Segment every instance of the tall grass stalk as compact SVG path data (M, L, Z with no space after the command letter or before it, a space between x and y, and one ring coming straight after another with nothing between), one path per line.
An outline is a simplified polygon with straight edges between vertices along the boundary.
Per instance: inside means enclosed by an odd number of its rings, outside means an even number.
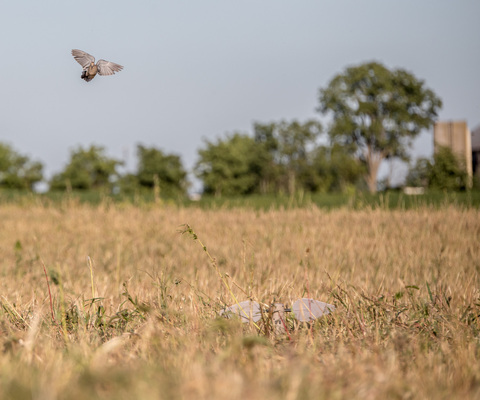
M215 259L209 252L206 247L201 241L191 227L186 223L181 231L182 234L188 233L192 237L194 241L198 242L209 259L212 266L215 270L221 281L223 283L231 297L234 303L238 305L241 310L243 314L248 315L248 313L243 309L233 291L232 290L228 281L229 275L226 273L222 274L219 269L217 263ZM257 329L261 329L255 322L251 321L251 322ZM246 291L234 282L235 285L240 288L243 293L246 293Z

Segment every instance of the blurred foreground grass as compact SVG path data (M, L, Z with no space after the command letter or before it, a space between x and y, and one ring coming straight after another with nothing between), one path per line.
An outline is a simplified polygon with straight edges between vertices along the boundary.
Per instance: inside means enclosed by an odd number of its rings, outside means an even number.
M478 209L448 205L389 211L379 207L354 210L345 207L326 211L313 205L300 208L267 210L223 207L214 210L152 203L147 207L104 201L92 206L72 198L52 203L29 201L22 204L3 203L0 207L0 399L238 399L433 398L480 398L480 218ZM217 317L221 307L235 303L215 268L239 301L249 298L268 304L277 300L289 304L301 297L310 297L335 304L336 312L307 326L288 318L286 333L275 337L266 326L255 326ZM189 224L194 232L181 235L183 224ZM43 268L49 277L52 306Z

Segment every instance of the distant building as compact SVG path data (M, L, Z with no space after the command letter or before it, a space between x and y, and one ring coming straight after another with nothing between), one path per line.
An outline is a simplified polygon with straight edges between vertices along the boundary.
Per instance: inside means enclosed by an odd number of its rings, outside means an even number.
M466 121L448 121L444 122L437 122L434 126L434 151L436 152L439 146L448 147L457 155L465 165L467 173L471 181L473 173L472 162L472 136L468 127Z

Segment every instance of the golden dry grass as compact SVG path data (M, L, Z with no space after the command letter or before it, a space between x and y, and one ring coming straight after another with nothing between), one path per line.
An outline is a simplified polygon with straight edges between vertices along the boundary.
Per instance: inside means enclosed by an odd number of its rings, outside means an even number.
M272 211L232 210L205 211L193 208L116 206L106 203L96 207L66 202L57 207L5 205L0 207L0 398L43 399L218 399L455 398L480 398L480 220L478 210L452 207L398 211L340 209L328 212L316 208ZM268 329L216 317L222 305L235 303L215 270L215 265L240 301L249 296L267 304L277 300L287 303L308 296L335 304L337 311L307 327L288 319L289 334L274 337ZM48 272L53 300L53 323L42 261ZM188 222L209 253L188 233L179 233ZM93 261L93 289L90 271L88 257Z

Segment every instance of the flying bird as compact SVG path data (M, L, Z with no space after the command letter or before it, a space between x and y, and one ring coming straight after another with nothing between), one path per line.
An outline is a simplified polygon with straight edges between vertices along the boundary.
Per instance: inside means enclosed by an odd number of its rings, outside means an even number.
M101 59L95 65L95 58L91 55L81 50L73 49L72 54L75 59L83 68L81 78L88 82L92 80L97 73L102 76L107 75L111 75L122 70L123 66L112 62Z

